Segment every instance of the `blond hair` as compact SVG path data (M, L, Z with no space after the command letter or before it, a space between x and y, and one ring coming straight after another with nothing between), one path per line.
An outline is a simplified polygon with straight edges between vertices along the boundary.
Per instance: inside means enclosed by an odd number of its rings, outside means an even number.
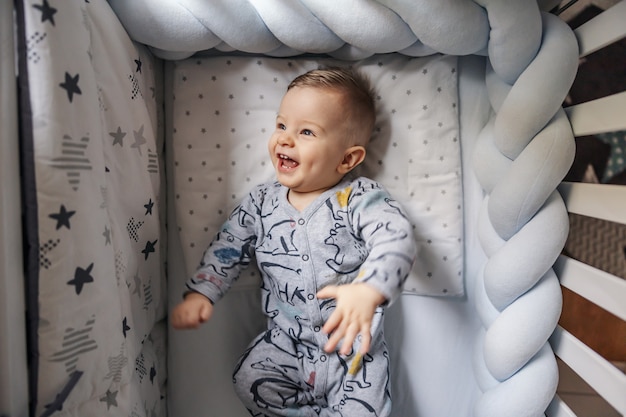
M337 67L327 67L309 71L295 78L289 85L287 90L296 87L308 87L329 89L341 94L346 102L346 110L349 122L349 128L353 135L355 143L364 145L368 143L374 127L376 119L375 94L367 77L361 73L351 68Z

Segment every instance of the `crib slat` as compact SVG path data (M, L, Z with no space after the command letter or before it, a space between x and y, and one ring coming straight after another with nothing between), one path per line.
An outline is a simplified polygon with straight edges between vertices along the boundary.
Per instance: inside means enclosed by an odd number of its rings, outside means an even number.
M560 326L558 326L550 339L550 343L554 350L556 355L560 358L585 381L616 410L623 415L626 415L626 397L624 394L626 391L626 375L602 357Z
M564 256L560 256L554 266L554 270L559 278L561 285L571 290L625 321L626 317L626 280L620 278L573 259Z
M574 134L577 137L602 133L619 131L626 129L626 117L624 117L624 109L626 109L626 92L621 92L616 94L568 107L565 110L571 123Z
M623 224L626 224L626 187L617 185L568 182L562 182L558 189L562 196L569 212Z
M588 55L626 36L626 25L623 23L626 22L626 0L623 0L615 5L576 29L575 32L579 45L579 53L581 57Z
M548 407L545 413L547 417L577 417L576 415L566 403L560 399L561 398L557 395Z

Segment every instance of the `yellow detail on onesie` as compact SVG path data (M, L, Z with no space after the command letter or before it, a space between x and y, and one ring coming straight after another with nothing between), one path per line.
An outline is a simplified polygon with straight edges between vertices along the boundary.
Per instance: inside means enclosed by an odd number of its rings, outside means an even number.
M354 376L358 373L362 366L362 359L363 355L359 352L357 352L354 357L351 363L348 373L349 375Z
M348 204L348 200L351 192L352 187L346 187L344 190L336 192L336 195L341 208L345 208Z
M353 283L355 283L362 280L366 274L366 271L363 269L361 269L358 274L356 278L353 281Z

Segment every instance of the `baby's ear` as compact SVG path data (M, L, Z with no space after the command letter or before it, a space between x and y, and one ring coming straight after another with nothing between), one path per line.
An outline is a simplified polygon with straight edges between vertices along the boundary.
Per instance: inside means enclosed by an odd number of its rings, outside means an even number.
M349 172L361 163L364 159L366 154L366 148L360 145L356 145L347 149L344 154L344 157L337 169L339 173L343 175Z

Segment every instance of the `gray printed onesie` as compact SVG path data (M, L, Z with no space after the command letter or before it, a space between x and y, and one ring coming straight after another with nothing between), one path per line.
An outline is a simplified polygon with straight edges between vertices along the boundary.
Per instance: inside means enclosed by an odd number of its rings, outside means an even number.
M410 223L401 208L379 184L367 178L360 177L355 179L345 179L321 195L301 213L287 202L288 189L276 182L257 186L232 213L206 251L199 268L186 284L189 290L205 294L214 304L222 297L254 254L262 276L262 292L264 312L268 319L268 330L257 337L242 356L234 372L233 379L237 393L253 416L388 416L391 408L389 381L389 358L382 330L383 307L377 309L372 326L372 341L369 353L363 356L358 352L358 340L347 357L335 352L327 355L322 349L329 338L320 330L335 308L335 300L318 300L315 293L327 285L349 284L356 280L370 284L385 296L388 304L398 297L415 258L416 247Z

